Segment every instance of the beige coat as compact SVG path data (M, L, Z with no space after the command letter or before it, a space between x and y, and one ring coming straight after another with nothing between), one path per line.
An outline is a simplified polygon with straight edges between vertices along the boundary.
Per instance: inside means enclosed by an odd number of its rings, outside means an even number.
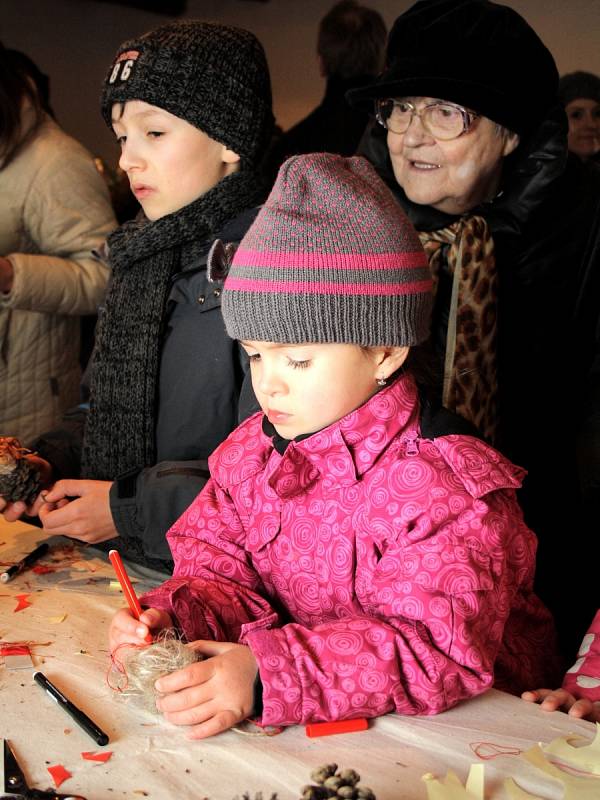
M0 294L0 435L16 435L25 443L58 423L64 410L78 401L80 371L78 362L80 315L93 314L102 298L108 277L108 268L91 254L116 226L107 189L88 152L48 117L31 140L8 166L0 170L0 255L7 256L14 267L14 284L10 294Z

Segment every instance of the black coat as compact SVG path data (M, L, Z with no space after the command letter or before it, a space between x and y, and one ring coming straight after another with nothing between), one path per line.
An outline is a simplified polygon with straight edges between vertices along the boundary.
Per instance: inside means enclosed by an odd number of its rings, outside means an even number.
M373 76L362 76L346 80L335 77L328 78L325 94L320 104L308 115L282 134L272 147L267 160L267 171L271 180L275 179L280 165L289 157L294 155L319 152L328 152L348 156L354 155L369 119L368 114L349 105L345 97L347 91L364 85L373 81Z
M172 561L165 535L168 529L193 500L209 477L207 461L209 455L244 418L258 409L249 381L247 358L237 342L227 336L220 310L221 285L207 282L206 257L215 237L228 242L239 242L258 212L257 208L245 211L208 240L201 258L174 276L164 319L158 386L156 436L157 464L115 478L110 493L111 512L120 537L118 548L136 562L169 571ZM56 479L79 476L81 446L87 405L83 404L67 414L62 427L41 437L35 444L36 451L53 465Z
M571 656L600 602L597 577L600 549L600 347L600 169L567 156L565 115L559 108L507 159L499 197L471 211L486 218L494 241L499 279L498 318L498 375L501 451L529 471L521 498L528 522L539 536L537 590L555 614L566 653ZM452 222L455 218L409 201L394 181L382 127L373 124L360 147L392 189L418 230L435 230ZM446 331L433 331L437 340Z

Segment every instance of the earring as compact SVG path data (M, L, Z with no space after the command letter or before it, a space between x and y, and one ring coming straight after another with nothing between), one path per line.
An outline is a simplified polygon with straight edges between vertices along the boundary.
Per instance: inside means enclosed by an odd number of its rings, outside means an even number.
M378 377L380 378L376 378L376 382L378 386L382 387L386 385L387 383L387 379L382 377Z

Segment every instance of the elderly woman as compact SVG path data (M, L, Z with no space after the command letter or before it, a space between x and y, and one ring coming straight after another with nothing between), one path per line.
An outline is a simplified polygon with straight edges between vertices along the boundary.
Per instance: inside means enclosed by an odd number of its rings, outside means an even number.
M559 83L559 98L565 109L569 123L568 142L568 149L584 161L591 160L600 161L600 77L592 73L580 71L576 71L562 76Z
M473 422L513 460L530 470L523 500L529 524L539 533L538 590L556 616L565 654L570 657L597 605L597 583L591 569L596 568L598 496L600 492L600 358L597 346L600 293L600 178L574 159L567 161L565 114L557 101L558 74L551 54L525 20L512 9L483 0L421 0L399 17L390 32L385 70L374 84L349 94L352 103L371 107L377 117L361 148L389 184L420 233L437 286L431 342L443 375L438 391L445 405ZM565 554L572 544L586 551L586 561L577 572L568 570Z

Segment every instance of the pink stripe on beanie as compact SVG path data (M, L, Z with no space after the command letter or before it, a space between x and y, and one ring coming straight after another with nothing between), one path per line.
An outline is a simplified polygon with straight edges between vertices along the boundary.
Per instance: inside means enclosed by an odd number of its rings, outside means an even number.
M236 339L290 343L317 342L349 343L364 346L415 346L429 336L432 284L428 263L416 232L388 189L365 158L349 158L323 153L291 157L282 165L271 193L236 252L222 295L222 312L229 335Z

